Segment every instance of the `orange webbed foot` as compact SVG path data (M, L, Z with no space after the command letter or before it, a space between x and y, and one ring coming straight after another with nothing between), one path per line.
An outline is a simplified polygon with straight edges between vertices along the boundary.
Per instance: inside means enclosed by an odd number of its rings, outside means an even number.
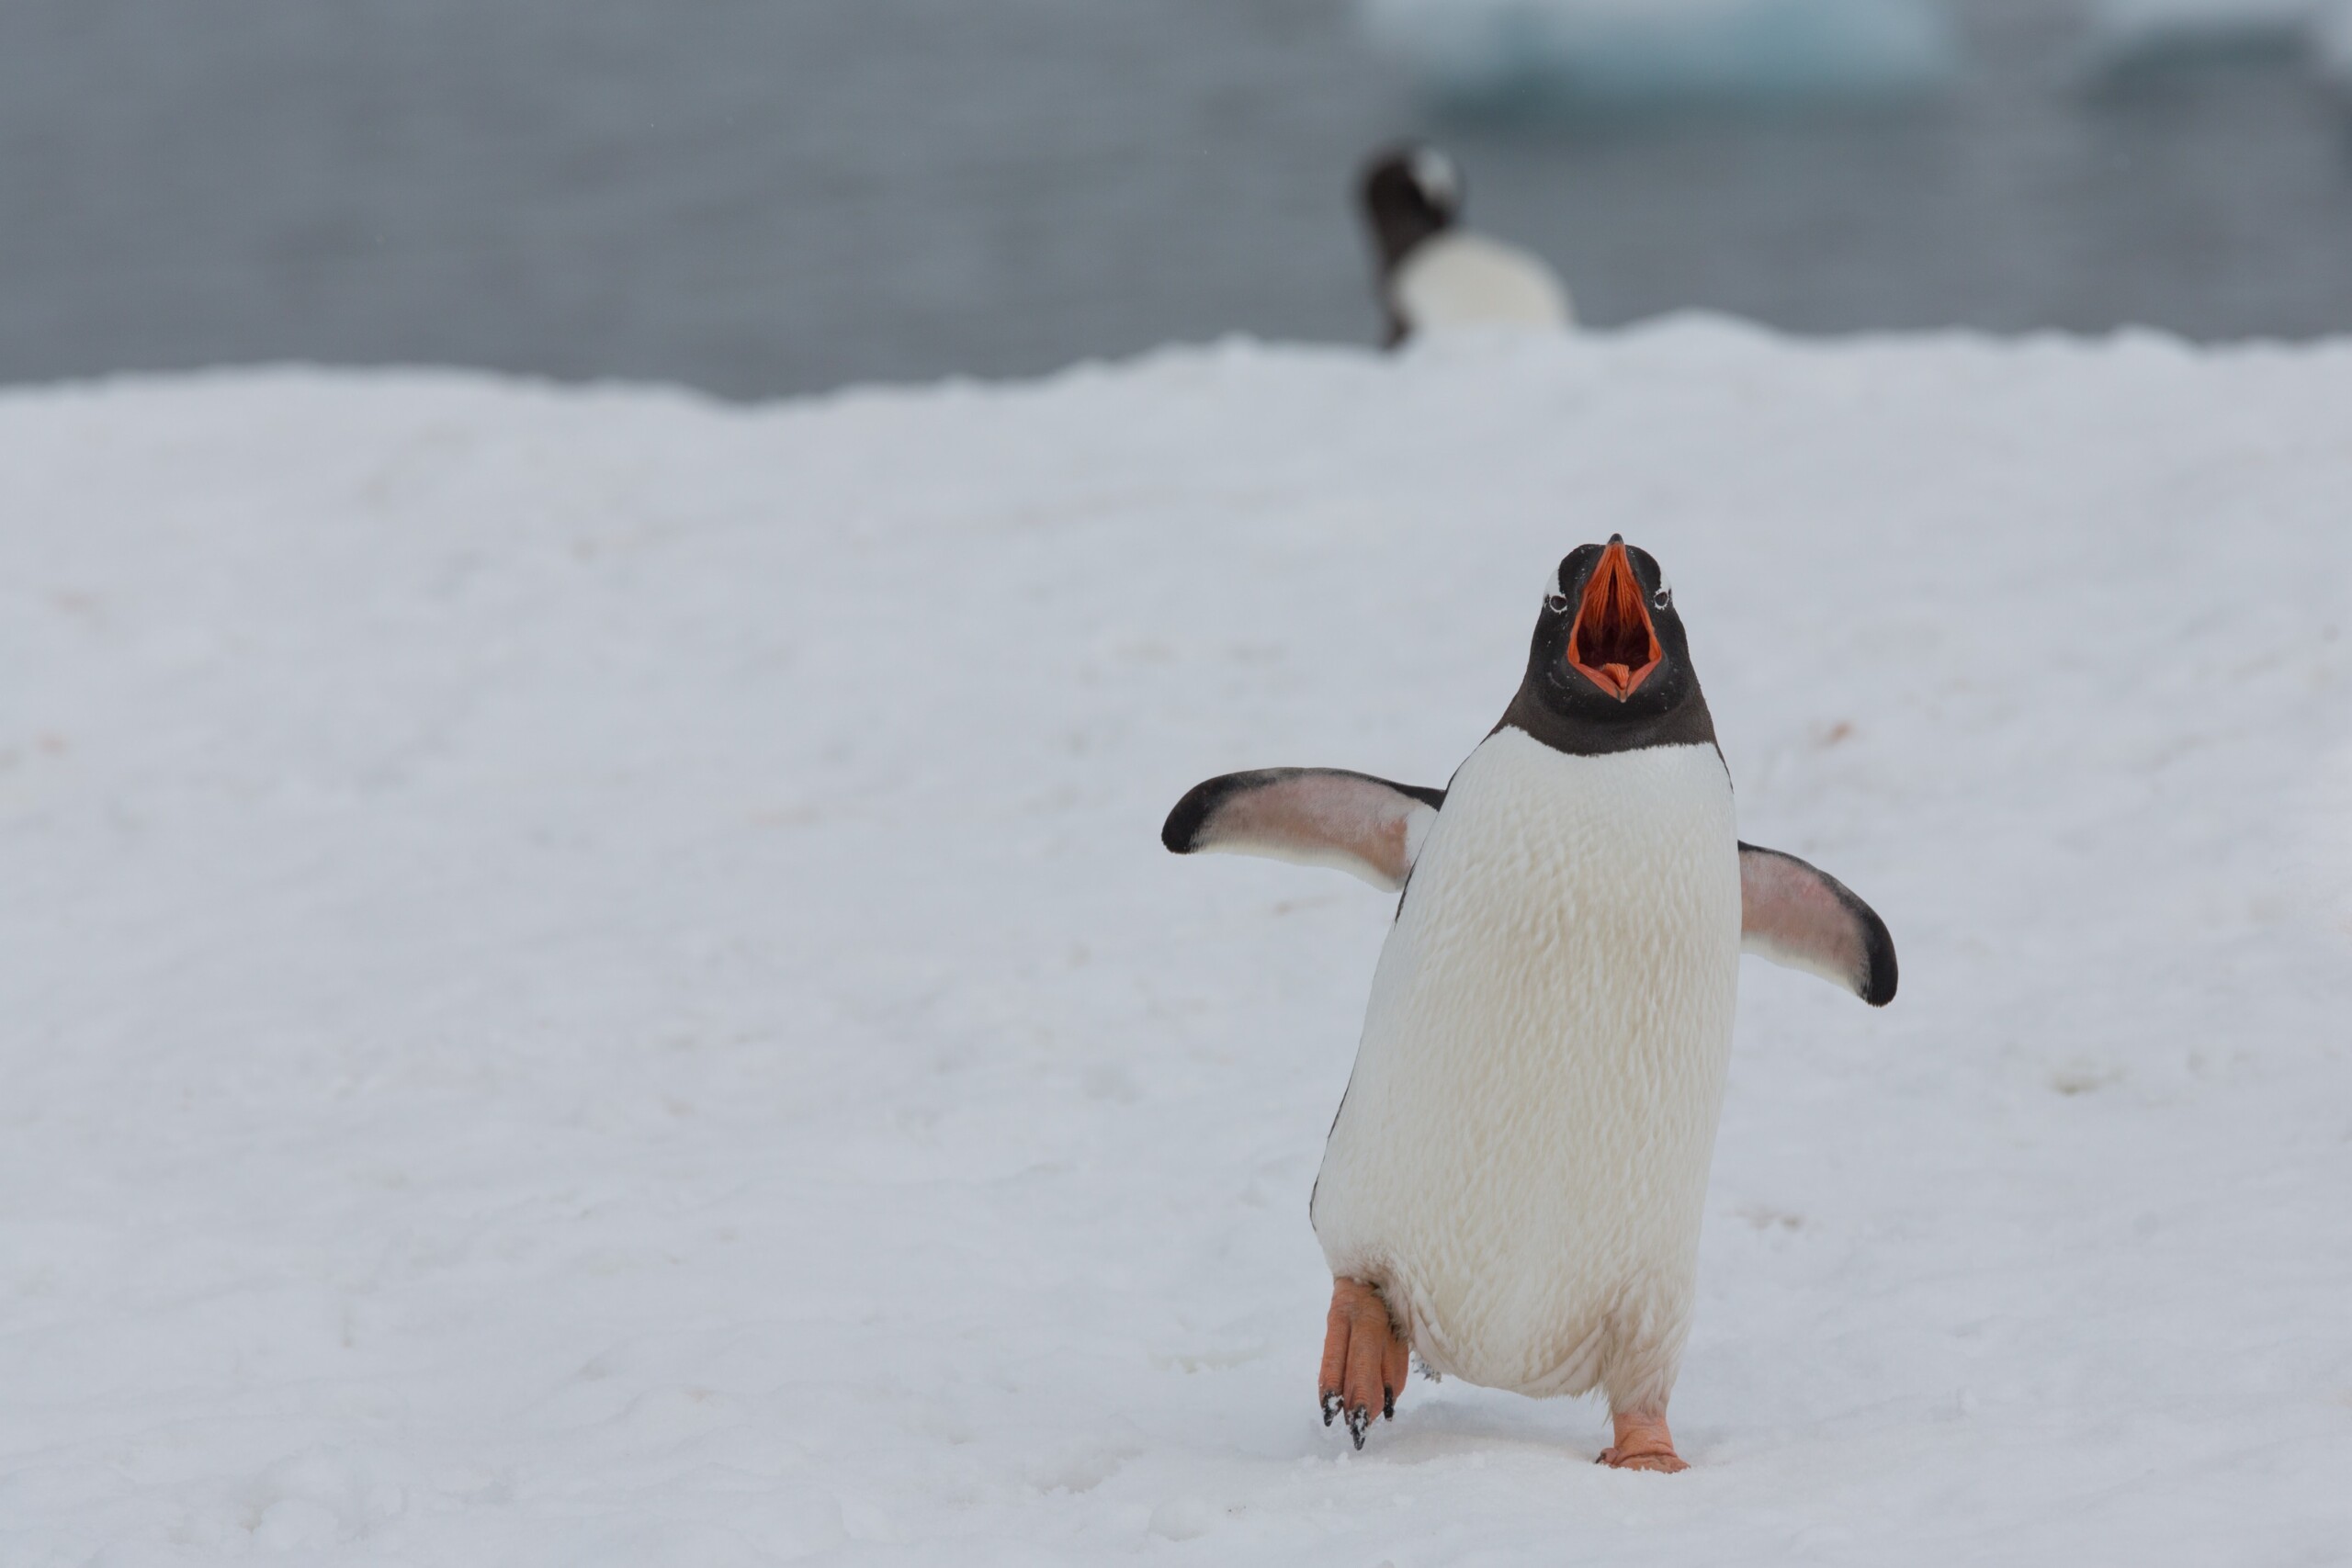
M1618 1469L1672 1473L1687 1470L1690 1466L1676 1452L1663 1411L1652 1413L1612 1413L1615 1442L1598 1456L1596 1462Z
M1326 1427L1343 1415L1355 1447L1361 1450L1375 1410L1383 1419L1394 1417L1396 1398L1405 1385L1409 1353L1404 1337L1396 1331L1385 1303L1375 1288L1356 1280L1335 1280L1317 1392Z

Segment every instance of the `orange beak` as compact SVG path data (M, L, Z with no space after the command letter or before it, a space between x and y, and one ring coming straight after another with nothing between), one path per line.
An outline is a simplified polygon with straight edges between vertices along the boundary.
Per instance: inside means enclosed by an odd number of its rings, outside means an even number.
M1567 660L1571 668L1621 702L1626 700L1658 665L1663 652L1645 602L1645 595L1621 538L1614 536L1589 579L1568 641Z

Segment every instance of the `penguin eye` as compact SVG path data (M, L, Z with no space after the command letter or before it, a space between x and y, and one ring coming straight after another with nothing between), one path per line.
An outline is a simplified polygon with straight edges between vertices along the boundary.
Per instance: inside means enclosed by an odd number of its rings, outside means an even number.
M1652 603L1655 608L1664 610L1670 605L1672 598L1672 591L1670 583L1661 570L1658 586L1652 597Z
M1546 608L1554 614L1564 614L1567 610L1570 602L1565 594L1555 591L1546 595L1545 602Z

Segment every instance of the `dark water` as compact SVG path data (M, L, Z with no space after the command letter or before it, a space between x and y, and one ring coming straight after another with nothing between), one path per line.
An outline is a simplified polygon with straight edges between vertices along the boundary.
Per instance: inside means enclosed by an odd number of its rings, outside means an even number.
M1728 310L1792 328L2163 326L2197 336L2301 335L2352 327L2352 143L2342 106L2288 62L2168 71L2089 91L2075 77L2079 26L2057 0L1978 0L1960 17L1975 66L1951 94L1905 109L1501 125L1435 122L1359 40L1340 0L11 0L0 7L0 381L258 360L458 363L557 376L673 378L738 395L798 391L864 378L1013 373L1229 331L1365 342L1376 333L1345 186L1367 146L1405 131L1438 136L1467 166L1474 219L1555 257L1589 320L1611 323L1688 305Z

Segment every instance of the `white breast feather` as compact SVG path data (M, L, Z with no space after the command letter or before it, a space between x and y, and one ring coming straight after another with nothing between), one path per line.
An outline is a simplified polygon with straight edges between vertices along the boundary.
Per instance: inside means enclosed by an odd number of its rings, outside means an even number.
M1414 249L1398 267L1390 282L1391 301L1411 331L1423 333L1487 326L1557 329L1573 323L1573 312L1566 289L1550 267L1532 254L1476 233L1453 231L1431 238Z
M1597 758L1570 757L1509 728L1488 739L1459 770L1421 853L1376 972L1357 1062L1319 1176L1312 1217L1333 1273L1380 1283L1429 1364L1474 1382L1534 1393L1577 1393L1600 1384L1621 1410L1669 1389L1688 1325L1704 1192L1728 1060L1741 931L1740 878L1729 780L1713 746L1657 748Z

